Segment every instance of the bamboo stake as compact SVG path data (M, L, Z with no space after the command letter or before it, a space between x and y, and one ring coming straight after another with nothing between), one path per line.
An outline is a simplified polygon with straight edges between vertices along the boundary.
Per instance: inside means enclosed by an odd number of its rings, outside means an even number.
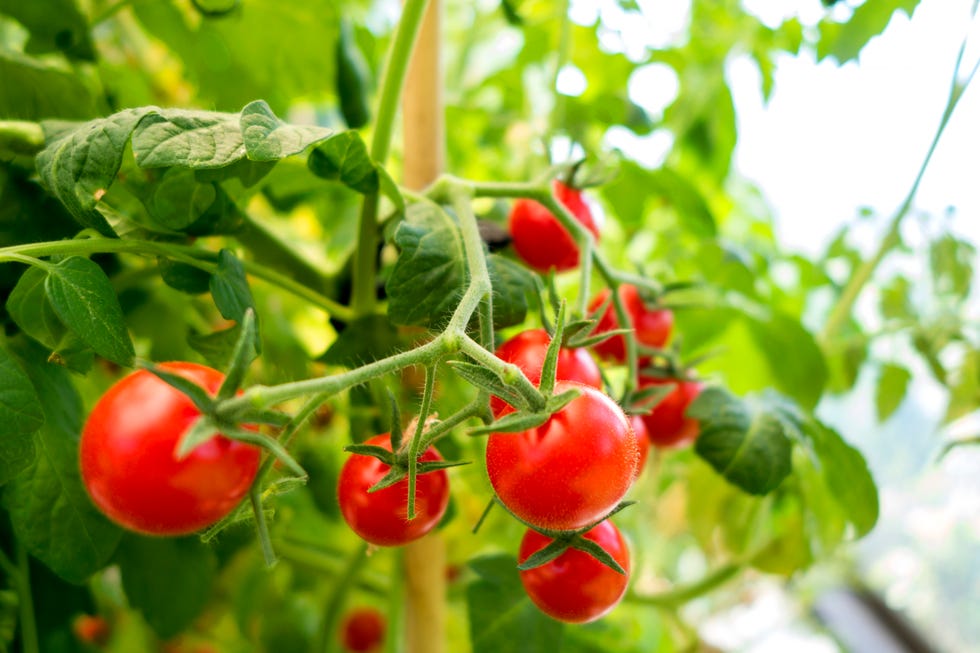
M441 0L432 0L429 5L410 64L403 99L404 185L417 191L429 185L443 172L445 164L445 134L443 110L440 19ZM408 653L445 653L446 549L444 540L439 533L433 533L404 547L406 610L406 649Z

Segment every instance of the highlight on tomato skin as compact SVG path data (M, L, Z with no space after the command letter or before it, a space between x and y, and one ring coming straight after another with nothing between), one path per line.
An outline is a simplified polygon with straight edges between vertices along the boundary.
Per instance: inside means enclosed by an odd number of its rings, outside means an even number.
M385 640L386 628L386 619L383 613L372 607L361 606L351 610L344 616L340 628L340 635L344 650L353 653L375 653L381 650Z
M552 337L543 329L529 329L516 334L500 345L495 352L497 357L520 368L530 382L536 386L540 383L544 360ZM562 347L559 351L556 372L557 380L575 381L600 389L602 385L602 377L597 363L585 349ZM497 397L491 396L491 409L495 417L500 417L508 408L508 403Z
M622 574L582 551L570 548L553 560L541 566L519 572L525 590L531 600L541 611L557 620L569 623L585 623L594 621L609 613L619 602L625 594L629 580L630 565L628 545L616 526L609 520L605 520L584 534L584 537L599 544L627 573ZM518 562L522 563L551 542L550 538L532 529L528 529L520 544Z
M537 271L545 272L553 268L559 272L573 269L579 265L579 249L572 236L552 213L540 203L527 199L520 199L515 202L509 217L509 229L515 251L522 260ZM594 217L580 190L572 188L555 179L553 184L556 196L561 204L598 239L599 231Z
M108 643L111 633L111 628L108 622L104 617L97 615L82 614L76 617L72 622L71 627L74 635L78 641L91 646L102 647Z
M637 478L644 471L651 444L646 426L641 415L630 415L629 420L637 445L639 454L636 473Z
M408 479L404 478L391 486L374 492L367 491L384 477L391 467L371 455L353 454L343 463L338 482L338 500L342 516L350 528L365 541L378 546L399 546L423 537L437 525L447 509L449 501L449 480L445 469L416 475L415 518L408 520ZM363 444L379 446L391 451L390 435L386 433L371 438ZM430 447L419 458L420 462L438 461L443 459L434 448Z
M642 416L650 442L655 446L663 448L678 448L690 445L697 439L700 431L700 422L685 415L687 408L700 393L704 386L702 382L694 380L640 376L640 388L656 385L670 385L674 388L655 406L650 413Z
M670 341L674 325L674 314L669 308L652 308L645 303L637 287L631 284L621 284L617 291L629 318L629 328L633 328L638 344L661 349ZM626 344L624 336L617 335L593 345L593 350L601 357L621 362L626 361ZM604 312L597 316L597 324L592 334L600 334L621 328L614 306L609 302ZM589 307L591 313L607 302L610 295L609 289L603 289L592 301ZM641 357L641 363L648 358Z
M623 411L614 401L597 389L573 382L561 381L556 384L556 394L575 388L582 393L540 426L520 433L493 433L487 438L486 465L489 479L500 501L514 514L529 524L552 530L574 530L589 525L609 513L625 495L635 479L639 454L634 434Z
M147 370L138 370L119 380L99 398L88 417L82 432L79 451L82 480L94 504L110 519L126 529L149 535L167 536L186 535L212 525L231 512L248 492L258 470L261 452L257 446L232 440L218 434L194 448L185 458L177 460L176 450L182 436L201 413L187 396ZM214 396L225 376L217 370L191 362L169 362L157 365L161 370L179 375L201 386Z

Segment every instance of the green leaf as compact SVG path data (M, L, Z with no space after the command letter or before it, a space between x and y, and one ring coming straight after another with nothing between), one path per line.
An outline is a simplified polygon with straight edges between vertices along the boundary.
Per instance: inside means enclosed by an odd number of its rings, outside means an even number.
M285 124L276 117L266 102L258 100L247 105L241 112L241 126L242 136L248 158L254 161L274 161L303 152L310 146L328 138L333 134L333 130L313 125L295 126Z
M976 256L976 248L970 243L956 238L948 233L931 243L929 252L930 266L933 277L935 291L940 294L948 294L964 300L969 295L973 277L973 262Z
M0 345L0 425L0 485L4 484L30 465L35 457L35 447L33 435L40 429L44 422L44 413L36 391L29 378L4 346Z
M904 367L892 364L881 365L875 400L878 420L883 423L897 410L905 396L912 374Z
M397 328L383 315L369 315L352 321L341 331L337 339L319 359L326 364L352 367L356 367L397 353L401 344Z
M37 168L43 182L81 224L94 229L107 236L116 236L103 215L94 208L112 184L119 170L126 146L135 127L153 108L145 107L123 111L103 119L94 120L83 124L52 142L37 155Z
M250 308L255 310L254 300L247 279L243 265L230 249L222 249L219 253L217 270L211 275L210 288L215 304L223 317L241 323L243 319L245 311Z
M202 611L209 601L216 576L217 560L213 552L196 537L172 538L153 538L128 533L121 543L115 557L120 569L123 588L131 606L140 611L147 622L161 638L169 638L185 630Z
M149 200L146 204L149 213L155 222L166 229L174 231L182 231L200 219L214 203L217 197L217 191L213 183L200 183L193 170L182 168L169 168L155 185Z
M718 388L706 388L688 408L685 414L701 421L701 432L695 444L696 453L729 481L750 494L764 495L774 490L791 471L791 448L790 434L796 430L793 416L780 405L769 402L762 402L752 405Z
M31 554L64 579L74 583L81 583L107 563L115 550L122 532L99 512L91 502L82 483L78 455L78 440L82 427L82 403L65 368L44 363L44 352L33 346L20 348L17 352L41 402L46 421L35 437L36 457L30 465L7 484L3 497L16 536Z
M152 111L141 119L132 134L132 147L137 165L144 168L158 168L176 166L195 169L218 168L232 164L246 155L239 120L236 114L192 110L168 109Z
M457 224L447 213L434 204L418 203L410 206L405 217L396 230L394 240L401 252L386 284L389 318L394 324L426 326L443 322L455 308L467 282L464 248Z
M312 151L308 160L308 166L314 174L325 179L338 181L355 191L365 194L376 193L380 187L380 178L375 164L371 159L366 146L358 133L353 131L344 131L331 137Z
M812 452L816 456L818 467L823 476L831 495L835 500L846 519L854 527L857 538L867 534L876 523L879 512L879 504L877 488L866 461L859 451L845 442L837 432L819 422L813 420L806 425L804 432L812 444Z
M916 311L910 301L911 284L907 278L899 276L894 278L881 290L880 299L880 310L883 317L887 319L908 319L916 316Z
M73 119L87 119L99 114L92 90L83 79L54 62L6 50L0 50L0 77L4 82L0 87L0 115L6 119L41 120L54 118ZM21 5L40 4L20 2Z
M40 267L29 267L20 278L8 298L6 306L8 313L22 331L50 349L55 349L67 330L58 317L45 291L45 284L48 274L46 270Z
M76 0L47 0L43 2L24 2L20 0L0 0L0 14L5 14L15 19L31 33L25 48L26 53L37 53L63 52L68 58L95 61L95 52L89 31L90 27L86 18Z
M798 320L784 314L774 313L768 320L748 319L748 326L756 344L767 360L777 389L791 396L808 409L814 408L823 393L829 374L823 354L814 337ZM787 361L786 352L792 352L792 359Z
M493 323L496 330L525 322L528 307L528 297L536 292L536 284L533 274L525 267L512 260L491 253L487 258L487 266L492 285Z
M910 17L918 5L920 0L877 0L873 2L866 2L855 9L849 21L843 24L836 23L827 18L819 23L820 37L817 46L818 61L832 55L841 64L857 58L862 49L871 39L884 31L895 12L900 10Z
M472 559L469 564L479 577L468 585L466 594L470 627L470 637L473 653L536 653L561 650L564 627L562 623L547 617L533 605L524 590L516 568L517 562L511 555L498 554Z
M73 256L49 268L49 274L45 282L45 288L52 305L60 320L99 355L122 366L131 366L135 355L134 348L126 327L121 307L109 279L97 264L86 258Z
M231 398L240 389L248 371L249 365L259 356L254 346L257 341L255 313L253 309L246 309L241 324L241 332L233 350L230 363L227 368L226 376L216 396L219 401Z
M949 401L944 419L946 423L953 421L970 413L980 407L980 351L971 348L962 358L960 365L951 376L953 377L949 386L950 390Z
M189 264L174 261L159 256L157 260L161 277L168 286L189 294L201 294L209 291L211 274L207 271Z

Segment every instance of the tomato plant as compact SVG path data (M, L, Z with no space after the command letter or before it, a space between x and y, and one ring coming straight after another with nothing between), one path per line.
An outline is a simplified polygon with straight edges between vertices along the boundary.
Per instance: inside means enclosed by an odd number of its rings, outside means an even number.
M500 359L518 366L532 384L537 385L541 379L541 373L547 349L552 338L542 328L523 331L511 337L497 348L495 352ZM561 347L558 355L556 372L557 380L574 381L597 388L602 388L602 378L598 366L585 349ZM498 416L502 414L506 406L504 401L496 397L491 397L491 410Z
M584 552L571 547L556 558L538 567L521 571L521 582L534 604L548 615L565 622L582 623L596 620L611 610L622 599L628 584L630 567L629 550L620 530L608 519L586 532L583 537L601 546L622 568L625 573L613 569ZM551 542L550 538L530 528L521 541L518 559L522 563Z
M617 291L623 306L629 318L629 327L634 331L637 343L654 348L663 348L670 339L674 323L673 312L667 308L652 307L645 302L636 286L631 284L622 284ZM596 296L589 308L594 311L605 305L606 307L597 317L595 333L600 334L620 328L614 308L608 305L610 292L606 288ZM624 337L619 334L595 344L593 348L599 355L621 362L626 361L626 347Z
M552 268L560 272L578 267L580 253L572 236L549 209L534 200L519 200L514 204L509 217L509 228L515 251L531 267L540 271L546 271ZM591 210L585 200L581 191L556 180L553 185L556 196L563 206L567 208L578 222L584 226L597 238L600 234Z
M384 8L364 0L143 2L40 0L0 6L0 436L0 559L9 579L0 596L0 650L60 651L79 613L112 622L111 646L205 646L227 651L325 651L353 626L341 618L347 605L377 605L390 647L415 653L523 650L673 651L697 648L704 619L752 592L714 592L722 584L795 578L873 528L879 515L877 488L862 454L830 423L827 397L857 393L858 379L877 379L876 414L887 420L904 398L913 367L879 359L881 338L904 338L948 392L950 420L976 410L976 344L962 308L972 273L970 244L949 235L923 246L934 280L935 315L907 301L914 289L875 270L896 247L912 196L872 259L842 236L819 255L786 250L758 190L733 164L736 113L728 74L734 54L751 53L767 90L777 61L806 49L843 56L893 13L891 1L843 26L843 11L773 25L745 7L695 0L678 41L631 47L609 26L651 23L645 3L606 3L597 14L561 3L470 3L409 0ZM677 98L661 112L641 93L651 72L677 77ZM868 287L882 300L872 328L852 309ZM641 475L650 445L686 449L661 453ZM657 166L644 148L669 142ZM608 615L600 627L575 626Z
M352 454L340 471L337 495L343 517L352 530L368 542L381 546L399 546L420 538L434 528L445 512L449 501L449 482L446 472L438 470L418 476L415 505L417 513L413 519L408 519L408 482L404 479L384 488L372 491L373 487L390 471L390 467L377 458L365 455ZM392 450L389 434L381 434L369 439L366 444ZM419 458L419 462L432 462L442 460L434 449L428 449Z
M575 389L581 394L539 426L520 433L494 433L488 438L486 453L487 473L497 495L505 506L521 519L536 526L556 530L574 530L597 520L613 509L629 489L636 475L639 457L635 436L624 413L611 399L594 388L570 382L557 382L557 390Z
M149 371L139 370L118 381L95 404L82 431L79 454L83 482L95 504L111 519L128 529L152 535L175 535L191 533L213 524L230 512L246 494L258 470L260 450L253 445L234 441L217 434L199 444L182 459L177 452L181 437L202 413L188 397ZM200 385L211 393L216 393L225 377L220 372L195 363L175 362L161 364L158 369L178 375Z

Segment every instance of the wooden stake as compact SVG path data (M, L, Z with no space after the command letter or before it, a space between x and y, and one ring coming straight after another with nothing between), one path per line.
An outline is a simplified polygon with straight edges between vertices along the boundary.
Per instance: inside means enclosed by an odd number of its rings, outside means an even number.
M418 191L432 183L445 169L445 135L442 82L443 78L440 57L441 34L440 26L441 0L431 0L412 56L403 97L404 167L404 185ZM440 533L433 533L404 547L406 603L405 607L406 649L407 653L443 653L447 651L445 634L446 630L446 547Z

